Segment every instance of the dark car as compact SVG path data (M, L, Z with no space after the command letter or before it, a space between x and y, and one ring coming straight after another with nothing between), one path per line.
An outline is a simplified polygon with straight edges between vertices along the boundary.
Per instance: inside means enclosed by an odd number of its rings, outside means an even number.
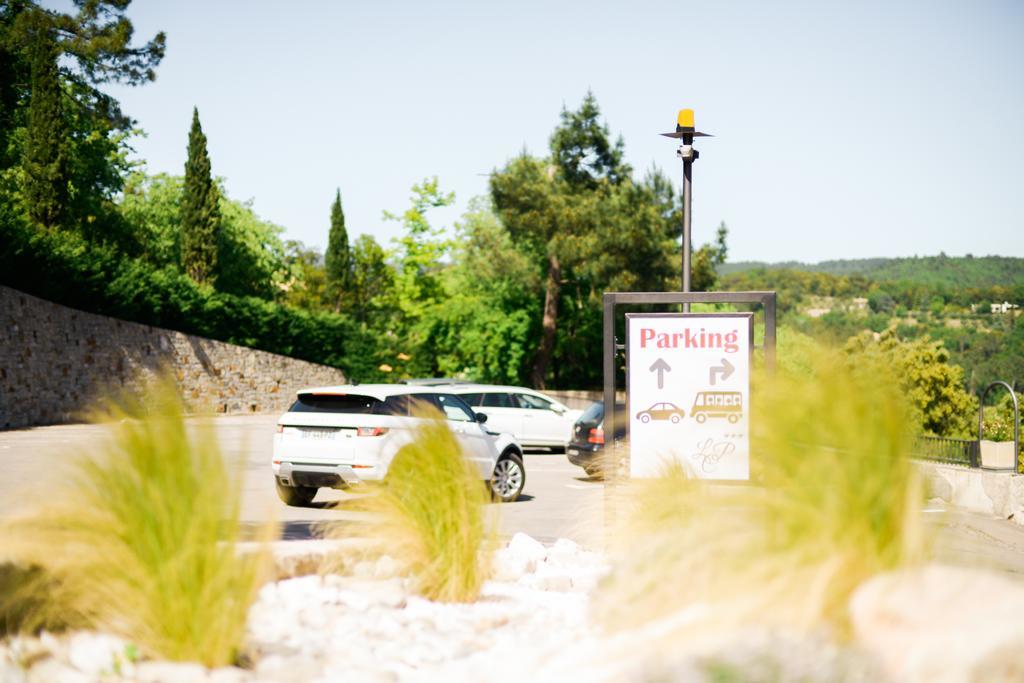
M571 463L583 468L589 476L600 476L604 468L603 450L605 442L604 419L604 402L597 402L590 406L575 422L571 436L571 440L566 449L567 457ZM616 414L619 426L615 431L615 439L622 439L625 433L626 409L625 404L616 404Z

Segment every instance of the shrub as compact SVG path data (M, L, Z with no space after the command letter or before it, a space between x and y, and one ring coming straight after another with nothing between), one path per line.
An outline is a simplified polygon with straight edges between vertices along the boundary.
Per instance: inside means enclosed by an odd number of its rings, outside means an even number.
M367 497L360 508L371 513L367 531L381 551L389 555L407 572L415 578L418 592L428 599L449 602L468 602L476 599L489 572L489 560L493 534L486 520L484 506L487 501L487 490L475 465L464 457L458 442L439 412L421 410L418 416L430 418L418 429L413 442L400 450L390 465L385 485ZM328 527L327 536L351 536L351 525Z
M681 466L670 467L661 477L628 484L614 516L619 521L609 538L615 570L597 597L597 610L607 624L629 626L702 604L707 607L707 619L730 623L758 621L808 629L826 623L844 627L847 600L854 589L873 574L918 561L926 550L919 511L924 495L909 458L908 399L888 381L889 372L865 361L853 369L838 356L818 355L811 377L784 374L757 382L751 436L751 467L757 481L745 486L719 486L691 479Z
M166 380L146 403L157 407L152 414L143 414L142 402L124 402L102 416L110 421L111 441L98 457L79 456L37 509L4 525L3 544L10 557L21 567L39 568L36 577L22 572L18 597L31 616L18 615L26 627L58 624L109 631L137 643L146 654L177 660L197 660L211 667L234 662L243 637L247 612L262 578L265 554L238 555L240 481L231 479L209 427L188 430L171 383ZM8 605L8 611L15 614L17 605Z

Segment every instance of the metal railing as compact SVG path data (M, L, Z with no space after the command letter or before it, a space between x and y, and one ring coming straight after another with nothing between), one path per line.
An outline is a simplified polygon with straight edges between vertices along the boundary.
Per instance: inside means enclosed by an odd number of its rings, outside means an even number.
M979 441L929 436L920 436L915 440L912 453L913 457L940 462L960 465L975 468L980 466L980 458Z

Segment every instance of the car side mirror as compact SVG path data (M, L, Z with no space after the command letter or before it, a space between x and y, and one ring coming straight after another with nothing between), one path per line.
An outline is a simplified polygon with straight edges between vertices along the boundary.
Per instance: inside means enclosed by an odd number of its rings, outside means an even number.
M560 416L565 414L568 410L566 408L559 406L552 405L551 410Z
M478 412L474 413L476 422L482 424L487 422L488 415L484 413Z

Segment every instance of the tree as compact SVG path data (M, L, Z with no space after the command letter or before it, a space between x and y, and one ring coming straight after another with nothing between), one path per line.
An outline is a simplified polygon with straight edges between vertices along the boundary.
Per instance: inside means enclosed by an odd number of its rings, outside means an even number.
M625 163L623 140L612 142L608 126L600 121L600 110L592 93L587 94L577 111L564 109L550 139L550 156L542 159L522 153L491 176L490 190L495 211L518 250L531 256L544 273L543 302L539 312L539 338L531 359L530 384L541 389L551 380L579 385L592 383L601 364L588 355L590 348L600 349L600 331L593 321L599 317L601 292L610 289L662 289L669 274L678 272L676 256L681 225L678 203L670 181L654 169L638 182L633 180L631 167Z
M451 242L443 237L444 230L431 225L426 214L432 209L451 205L454 201L454 193L445 193L441 191L437 177L432 177L412 186L411 206L400 216L388 212L384 212L385 219L401 222L405 230L404 234L395 240L397 246L392 253L395 267L395 299L404 323L409 324L421 317L425 308L441 300L444 294L440 277L441 264L451 248Z
M387 253L371 236L363 234L357 239L352 250L352 261L353 265L350 295L351 313L355 319L361 323L367 323L371 314L382 308L382 301L393 287L394 273L387 263Z
M575 188L595 189L603 180L616 185L630 176L632 170L624 161L624 142L621 136L612 144L608 126L599 122L600 110L594 94L589 90L577 111L569 111L564 106L560 116L561 121L549 140L554 162L563 180Z
M185 167L185 178L181 209L181 256L183 269L198 283L208 283L216 272L218 239L220 227L219 194L211 176L211 166L207 150L206 139L201 127L197 108L194 108L192 123L189 137L188 156Z
M530 310L541 290L541 273L534 260L517 248L485 199L477 198L470 202L470 209L456 226L456 238L450 265L441 272L446 296L440 303L428 309L420 326L424 332L419 357L430 360L430 364L416 364L415 371L430 375L466 378L470 380L500 384L523 384L536 333Z
M853 364L873 369L880 366L869 361L880 360L893 372L889 380L898 382L906 394L924 432L941 436L965 437L976 429L977 399L964 389L964 369L950 362L950 355L941 342L924 338L913 340L901 340L895 327L890 327L880 334L876 340L872 332L864 332L848 340L845 349Z
M725 263L728 253L726 240L728 233L728 228L723 220L716 230L715 241L700 247L693 255L691 275L692 291L709 291L713 289L718 279L717 268Z
M124 243L129 237L121 233L111 199L119 192L128 169L126 140L133 122L121 113L117 102L96 87L111 81L134 86L153 79L164 52L164 35L160 33L142 47L132 47L133 27L125 15L131 0L76 0L73 14L44 9L31 0L9 0L0 4L0 159L5 169L19 162L19 181L12 182L13 173L4 173L0 201L10 207L17 200L36 221L50 226L58 221Z
M339 188L331 208L329 237L325 260L328 288L328 295L333 302L335 311L341 311L343 301L346 297L350 288L352 264L348 237L346 229Z
M57 64L58 50L45 14L38 10L32 12L29 31L29 56L31 79L31 93L23 158L23 192L26 209L31 220L48 228L57 227L63 220L67 202L68 189L66 149L62 105L62 96Z
M286 263L290 272L294 274L293 278L282 286L281 300L286 304L312 311L322 310L322 306L326 296L326 275L323 255L314 247L308 247L299 241L290 240L285 243L286 255Z

